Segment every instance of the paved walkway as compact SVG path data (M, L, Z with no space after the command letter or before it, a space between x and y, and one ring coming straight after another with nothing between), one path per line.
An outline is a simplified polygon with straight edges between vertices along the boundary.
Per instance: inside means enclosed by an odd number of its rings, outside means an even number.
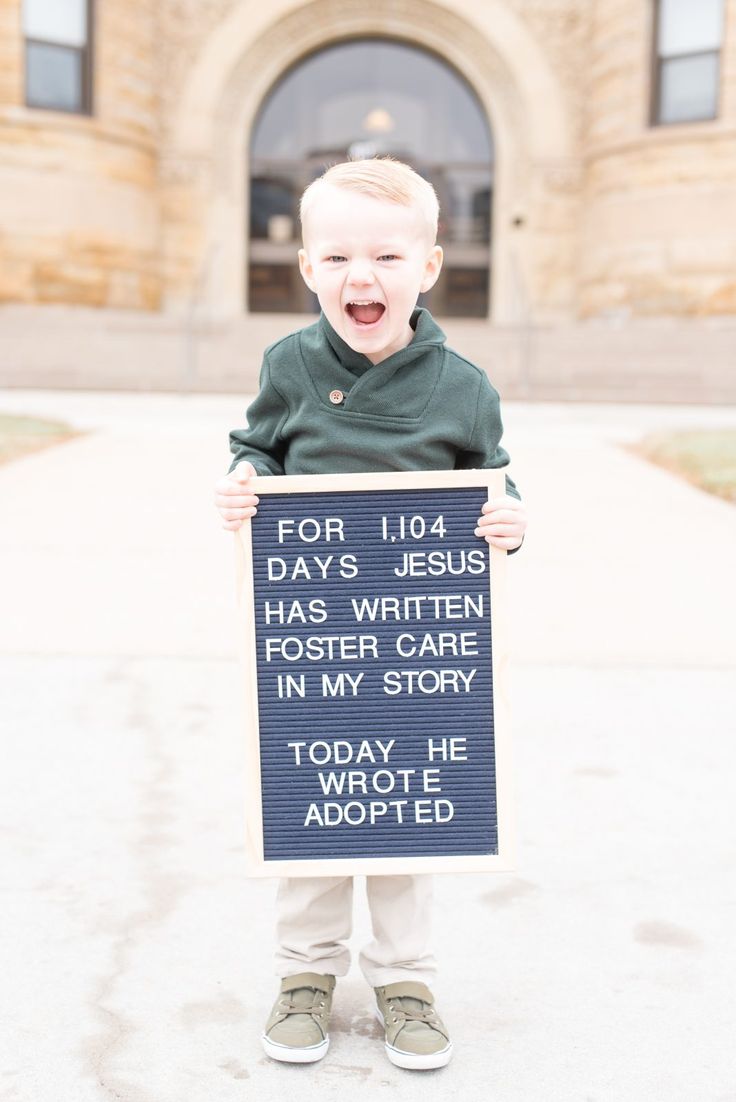
M242 876L243 754L239 722L231 536L220 530L210 501L212 481L227 464L226 429L240 421L245 402L225 395L186 397L14 391L0 399L0 409L66 418L89 434L0 469L0 690L5 753L0 778L3 851L2 1102L221 1102L308 1099L458 1099L504 1102L731 1102L736 1099L731 1010L736 979L733 951L734 620L733 562L736 510L635 459L621 445L660 425L736 424L736 409L507 405L507 441L534 521L523 553L513 560L514 707L520 847L515 875L438 877L436 921L440 1008L454 1032L457 1054L447 1069L422 1075L402 1072L385 1061L365 985L356 970L338 986L332 1049L320 1066L278 1066L265 1059L257 1037L275 988L269 965L274 885ZM354 944L368 934L361 900Z

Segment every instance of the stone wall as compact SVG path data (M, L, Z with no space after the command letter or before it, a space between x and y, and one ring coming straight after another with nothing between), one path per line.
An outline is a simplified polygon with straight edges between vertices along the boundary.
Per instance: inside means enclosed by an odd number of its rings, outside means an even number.
M596 0L591 28L586 100L585 173L580 242L579 316L708 315L736 312L736 221L732 215L736 201L736 108L734 88L736 69L736 2L728 0L720 114L714 121L652 127L648 117L651 90L652 6L636 0Z
M253 0L107 0L97 3L95 46L95 110L92 118L24 108L20 0L0 0L0 302L71 304L188 316L240 317L246 263L247 135L263 97L284 68L309 51L344 34L382 33L408 37L442 54L469 78L493 123L498 159L494 239L494 324L561 324L583 317L736 314L736 228L732 213L736 194L736 0L726 0L728 40L723 54L721 115L714 122L656 128L648 125L652 0L459 0L272 0L268 6Z
M20 0L0 0L0 106L15 106L22 102L23 57L22 52Z
M3 198L0 204L0 302L71 303L90 306L158 310L161 299L157 165L158 111L156 52L156 20L148 0L108 0L97 6L94 64L94 114L90 117L23 107L20 0L2 0L2 52L18 59L3 75L4 94L0 112L0 183Z

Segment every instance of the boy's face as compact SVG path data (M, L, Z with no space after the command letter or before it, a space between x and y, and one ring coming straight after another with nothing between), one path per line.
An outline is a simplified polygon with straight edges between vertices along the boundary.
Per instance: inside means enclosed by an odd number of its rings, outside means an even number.
M321 308L333 328L351 348L377 363L409 344L414 334L409 322L419 294L430 289L438 277L442 262L442 249L431 243L428 227L417 209L332 186L325 186L309 212L304 229L304 248L299 251L300 271L308 287L317 294Z

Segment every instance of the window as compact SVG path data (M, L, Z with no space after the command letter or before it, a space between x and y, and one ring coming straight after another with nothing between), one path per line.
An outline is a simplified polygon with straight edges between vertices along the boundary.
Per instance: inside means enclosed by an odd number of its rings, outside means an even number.
M440 200L439 242L446 252L442 278L419 302L438 314L487 317L489 303L494 160L493 138L483 108L465 79L436 55L406 43L387 39L361 38L322 48L286 72L266 97L251 136L248 301L251 312L307 312L317 309L316 299L302 282L295 259L299 243L298 200L304 188L330 164L353 157L389 154L406 161L432 182Z
M654 124L688 122L716 118L718 113L719 75L723 20L723 0L658 0L655 39L655 75L652 118Z
M23 0L23 27L25 38L25 98L27 106L77 113L91 113L91 60L90 53L92 0Z

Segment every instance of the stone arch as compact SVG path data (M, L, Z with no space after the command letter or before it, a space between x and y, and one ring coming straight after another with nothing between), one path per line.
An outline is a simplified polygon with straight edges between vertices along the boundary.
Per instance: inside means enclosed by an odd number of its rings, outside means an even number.
M247 239L245 221L248 204L246 162L249 133L264 98L285 70L319 48L360 36L384 36L406 41L434 52L463 74L478 96L494 134L496 165L493 221L494 261L493 322L518 321L514 268L520 260L513 252L511 222L532 203L532 167L558 170L570 160L572 143L560 89L542 50L518 17L500 0L490 0L481 7L472 0L374 0L369 7L361 0L279 0L267 6L254 0L238 6L205 43L180 98L167 159L196 167L202 193L209 196L202 214L203 253L219 247L218 262L204 273L201 294L212 313L231 317L243 313Z

